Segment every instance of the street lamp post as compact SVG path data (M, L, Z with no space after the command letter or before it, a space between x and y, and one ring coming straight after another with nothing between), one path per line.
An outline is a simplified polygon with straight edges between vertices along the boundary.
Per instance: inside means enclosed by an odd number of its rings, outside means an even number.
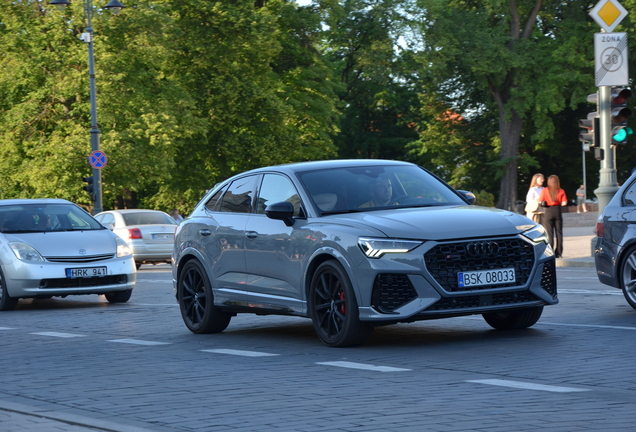
M100 151L100 131L98 127L97 117L96 96L94 61L93 36L93 31L91 18L93 13L91 0L84 0L84 6L87 22L87 26L84 33L81 36L81 40L88 44L88 58L90 89L90 99L91 127L90 132L91 152ZM93 215L103 211L101 168L92 167L94 204ZM113 14L118 14L125 6L117 0L111 0L104 8L110 10ZM62 11L70 4L70 0L52 0L47 4L55 6Z

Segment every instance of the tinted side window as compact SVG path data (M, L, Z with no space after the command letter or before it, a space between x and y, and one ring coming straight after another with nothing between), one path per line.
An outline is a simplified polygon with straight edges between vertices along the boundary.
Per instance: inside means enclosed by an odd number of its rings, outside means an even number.
M212 211L216 211L218 208L217 204L218 204L223 192L226 188L223 188L218 191L206 202L205 206L208 210Z
M249 213L252 211L252 202L254 194L255 176L249 176L233 181L226 192L223 196L220 211L224 212Z
M263 179L259 193L259 197L257 205L257 213L261 214L265 214L265 210L267 205L279 202L286 201L291 202L294 207L294 216L300 216L300 199L295 187L289 179L282 175L270 174L266 174Z
M626 189L624 194L623 197L623 201L625 205L636 205L636 181L635 181Z

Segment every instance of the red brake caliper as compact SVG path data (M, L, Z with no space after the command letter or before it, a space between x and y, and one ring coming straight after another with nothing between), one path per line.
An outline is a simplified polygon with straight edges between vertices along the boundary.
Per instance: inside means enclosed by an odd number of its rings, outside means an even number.
M341 301L343 301L340 307L340 311L344 316L346 313L346 306L344 301L345 299L345 294L343 289L341 288L339 292L339 297Z

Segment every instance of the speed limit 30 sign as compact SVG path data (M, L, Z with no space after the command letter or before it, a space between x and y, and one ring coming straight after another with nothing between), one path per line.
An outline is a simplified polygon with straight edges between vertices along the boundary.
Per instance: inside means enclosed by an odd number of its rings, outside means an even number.
M627 45L627 33L623 32L615 33L596 33L594 40L596 86L624 86L629 85L628 70Z

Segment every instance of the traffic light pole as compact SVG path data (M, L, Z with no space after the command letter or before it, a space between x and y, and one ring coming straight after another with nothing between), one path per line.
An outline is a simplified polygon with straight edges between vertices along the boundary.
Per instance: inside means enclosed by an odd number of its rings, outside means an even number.
M612 95L610 86L600 86L598 94L600 137L600 147L604 156L601 162L601 167L599 173L599 186L594 192L598 199L598 212L600 215L619 188L617 182L617 178L615 164L615 152L612 143L612 124L611 101Z

